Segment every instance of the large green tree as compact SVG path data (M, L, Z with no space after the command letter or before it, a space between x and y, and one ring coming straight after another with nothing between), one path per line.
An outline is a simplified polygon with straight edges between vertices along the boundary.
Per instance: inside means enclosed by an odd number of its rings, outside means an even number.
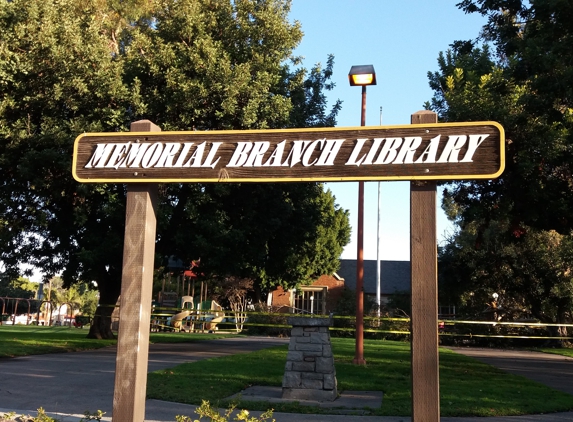
M0 275L0 297L25 298L33 298L37 295L39 284L32 282L26 277L19 277L13 281L8 277L4 275Z
M445 303L455 303L462 318L492 319L494 310L497 318L505 321L534 319L546 323L569 323L573 306L573 290L571 261L573 257L573 237L569 235L562 235L554 231L538 230L527 226L527 234L516 239L508 227L508 221L492 221L486 229L480 228L479 222L468 224L449 242L440 248L440 300ZM549 332L566 336L567 330L563 327L556 329L550 327ZM498 301L494 299L494 293L499 295Z
M442 259L445 277L462 285L477 277L490 292L504 287L524 298L523 306L541 320L546 320L550 314L554 321L563 321L571 317L572 280L566 263L549 265L550 257L543 255L543 250L549 251L556 261L566 254L573 228L573 163L571 156L573 146L573 51L567 47L573 38L573 3L565 1L536 0L528 1L464 0L458 5L467 12L481 13L488 19L478 40L454 42L449 51L438 58L439 71L428 74L435 95L429 107L437 111L442 121L496 120L504 126L506 133L506 170L499 179L491 181L466 181L447 184L445 191L444 207L461 229L443 251ZM540 293L547 298L542 307L539 300ZM547 304L553 306L553 313L547 311ZM522 287L512 289L518 280Z
M79 185L70 178L71 152L74 136L85 131L121 131L129 120L130 109L137 110L137 103L131 99L138 97L123 80L123 63L111 51L106 14L93 2L53 1L1 1L0 6L0 169L1 174L0 197L0 213L3 223L0 234L2 240L1 257L9 273L17 273L21 261L40 267L48 277L61 271L67 284L80 279L98 281L102 303L113 304L119 295L124 199L124 187L120 185L98 186Z
M164 199L172 198L172 207L165 207L169 214L164 214L163 227L157 249L166 255L169 251L187 259L201 258L200 273L210 277L220 278L235 276L254 280L255 293L259 299L261 293L276 285L287 287L308 283L321 274L330 274L338 269L340 256L344 245L348 243L350 232L347 212L336 206L331 191L324 192L323 184L300 183L275 185L253 184L232 185L228 184L169 186Z
M125 53L129 60L127 73L131 81L141 86L142 102L146 104L144 115L168 130L238 129L333 126L340 106L339 101L327 112L325 90L332 88L333 57L329 57L325 67L315 66L309 72L300 68L293 70L286 64L299 60L291 53L302 37L299 26L287 24L288 2L220 2L172 1L155 13L154 27L142 26L129 33L130 43ZM345 212L336 209L331 193L325 193L321 184L174 185L165 186L164 209L157 251L164 256L175 253L188 262L201 256L202 273L221 277L234 276L254 279L257 292L274 284L292 285L309 281L312 276L335 270L343 245L348 242L349 228Z
M323 69L318 65L309 71L300 67L292 52L303 36L298 23L288 22L289 0L243 0L235 1L189 0L118 1L112 0L20 0L0 2L0 240L0 257L8 272L17 274L20 262L39 266L48 277L61 271L66 285L81 279L96 281L102 305L115 305L120 289L123 236L125 213L125 185L80 185L70 177L73 138L83 132L128 130L129 122L147 117L164 130L209 130L333 125L341 103L336 103L328 112L323 90L331 89L332 57ZM233 270L257 279L261 287L271 282L301 282L314 273L335 268L335 254L348 239L347 215L336 207L332 196L316 184L297 185L283 184L271 186L247 185L231 186L165 185L162 190L157 250L162 256L176 252L186 259L200 255L207 269L221 275ZM90 335L108 337L110 307L100 307Z
M481 34L486 44L479 49L473 41L455 42L448 53L439 57L439 71L430 74L430 84L436 94L431 105L443 121L497 120L504 126L506 133L506 172L496 181L491 181L454 184L449 191L465 215L470 216L478 211L484 219L493 218L500 213L510 214L516 231L522 223L530 226L567 233L573 229L573 163L570 158L573 146L573 50L567 47L573 39L573 4L566 1L537 0L529 2L515 1L466 1L460 4L467 12L478 12L487 16L488 22Z

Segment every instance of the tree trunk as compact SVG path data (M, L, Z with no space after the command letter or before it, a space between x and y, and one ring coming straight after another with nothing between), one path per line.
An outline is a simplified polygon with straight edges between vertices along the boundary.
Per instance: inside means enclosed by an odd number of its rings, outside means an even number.
M262 298L262 293L261 288L260 281L255 281L253 284L253 302L256 303L260 303Z
M558 307L557 324L567 324L568 322L566 307L560 305ZM558 337L568 337L568 330L566 326L557 326ZM564 338L560 342L560 347L565 347L569 345L569 341Z
M116 277L107 277L104 281L98 282L98 288L100 295L100 301L90 328L87 338L104 339L114 339L116 338L111 328L112 319L111 317L120 294L121 288L121 274L117 274Z
M560 337L568 337L568 332L567 327L561 326L546 326L548 337L552 337L552 339L547 339L543 346L546 347L563 347L568 345L568 339L560 339ZM557 306L557 314L555 319L551 318L543 317L539 318L542 323L555 324L567 324L567 313L563 310L561 306Z
M88 333L87 338L100 339L114 339L116 338L114 334L111 329L111 323L112 319L111 316L115 307L108 305L99 305L97 309Z

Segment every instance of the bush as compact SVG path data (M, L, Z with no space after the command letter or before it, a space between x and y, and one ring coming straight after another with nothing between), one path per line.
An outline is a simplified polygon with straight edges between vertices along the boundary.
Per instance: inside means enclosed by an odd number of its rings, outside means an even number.
M213 422L225 422L230 421L231 416L235 409L235 406L231 406L222 416L218 411L212 407L208 401L203 400L201 406L194 411L200 416L200 419L204 417L209 419ZM258 418L250 416L248 410L241 410L233 420L237 421L254 422L261 422L270 420L272 422L276 422L272 417L273 411L269 410L265 412ZM187 416L178 415L176 418L176 422L199 422L199 420L194 420Z
M290 326L286 327L279 327L282 325L288 325L287 318L294 314L288 313L276 313L277 309L270 307L260 305L256 307L256 313L249 313L247 322L245 325L247 334L252 335L261 335L277 337L289 337L291 329ZM259 325L250 325L252 324L261 324Z

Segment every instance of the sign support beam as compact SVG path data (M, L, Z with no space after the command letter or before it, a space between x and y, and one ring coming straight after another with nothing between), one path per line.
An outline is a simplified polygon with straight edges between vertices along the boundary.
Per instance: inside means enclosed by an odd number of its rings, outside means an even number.
M438 337L437 261L436 199L437 190L435 181L411 181L411 208L410 228L411 244L410 248L411 260L411 346L412 390L412 422L440 422ZM411 116L411 124L426 124L437 123L437 114L429 111L420 111Z
M120 313L112 420L116 422L144 422L145 405L148 363L148 356L154 261L156 226L157 184L128 184L122 277ZM161 128L146 120L131 123L131 132L158 132Z

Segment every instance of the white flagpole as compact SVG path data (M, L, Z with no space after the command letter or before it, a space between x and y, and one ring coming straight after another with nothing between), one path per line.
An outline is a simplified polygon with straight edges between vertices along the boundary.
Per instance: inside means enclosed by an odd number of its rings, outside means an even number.
M378 185L378 211L377 218L378 216L377 227L377 255L376 278L376 301L378 309L377 312L379 318L380 316L381 300L380 275L381 277L380 260L380 248L381 226L381 216L380 212L381 208L381 185L379 180ZM380 107L380 125L382 125L382 107Z

